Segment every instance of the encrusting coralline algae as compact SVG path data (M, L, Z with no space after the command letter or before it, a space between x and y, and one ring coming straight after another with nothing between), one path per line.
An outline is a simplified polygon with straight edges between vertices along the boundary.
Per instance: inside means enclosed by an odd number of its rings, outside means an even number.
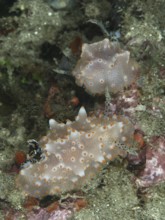
M81 107L75 121L72 122L68 120L66 124L58 123L53 119L49 119L50 130L47 135L40 140L39 144L43 151L43 159L37 162L24 167L21 171L17 179L18 186L27 193L35 197L42 198L43 196L57 194L75 189L79 189L95 175L102 164L109 160L113 160L119 155L123 156L127 155L125 149L132 146L133 142L134 127L127 117L123 116L112 115L111 117L105 117L105 115L95 116L88 117L85 108ZM73 72L74 75L78 84L85 87L87 91L93 94L98 93L105 93L105 87L108 87L109 92L116 92L131 84L137 77L137 64L134 62L129 60L129 51L123 51L114 43L110 43L108 39L106 39L100 42L92 44L89 47L86 43L83 47L81 58Z

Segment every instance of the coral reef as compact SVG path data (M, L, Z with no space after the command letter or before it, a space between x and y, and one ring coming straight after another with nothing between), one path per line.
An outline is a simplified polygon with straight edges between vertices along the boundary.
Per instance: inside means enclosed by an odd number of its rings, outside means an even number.
M37 199L31 203L30 208L24 204L25 194L19 191L14 183L15 175L20 172L20 165L25 161L28 150L26 140L32 139L41 140L38 147L44 151L45 159L49 158L48 151L42 138L48 129L47 119L53 118L59 122L66 123L67 119L71 120L70 125L64 124L63 130L76 123L74 119L79 110L80 106L84 106L88 114L87 118L93 120L94 114L101 121L103 111L109 122L111 118L117 127L118 123L125 124L126 120L131 121L126 127L133 124L131 136L135 127L134 139L140 144L139 151L132 155L132 147L122 145L121 149L127 150L127 156L120 165L118 157L112 162L103 155L106 165L96 161L98 168L103 167L96 175L94 179L89 178L90 182L77 191L76 195L83 192L84 199L89 205L75 215L75 219L121 219L142 219L163 220L165 215L164 206L164 153L165 117L165 70L164 66L165 60L165 24L163 19L165 7L164 0L155 0L145 1L141 0L129 1L118 0L114 1L104 0L60 0L0 0L0 84L0 139L1 143L0 150L0 219L17 220L24 220L30 218L37 218L41 219L48 218L53 215L57 218L58 214L66 215L67 211L73 212L72 199L68 199L64 207L48 212L49 204L58 202L65 194ZM80 64L83 57L79 59L81 52L82 44L86 42L86 48L91 49L92 45L99 45L106 36L113 45L120 45L122 49L117 46L117 56L122 55L130 60L134 59L140 64L141 74L135 84L117 89L109 88L110 96L92 96L96 93L88 89L85 83L80 87L75 84L72 72L74 66ZM30 167L36 167L45 162L43 157L33 159L33 154L27 157ZM95 67L96 61L90 69L98 74ZM54 133L54 128L47 132L50 141L51 132ZM74 173L73 177L84 178ZM67 131L66 135L70 136L72 131ZM69 142L64 135L65 144ZM113 120L114 113L119 115ZM86 163L93 167L90 160ZM126 153L120 149L122 156ZM75 165L71 163L72 170ZM73 191L69 195L73 197ZM79 136L84 138L83 133ZM78 129L78 133L83 132ZM88 169L86 167L85 176ZM59 141L55 138L54 142ZM97 84L95 80L91 81ZM86 93L83 86L89 94Z

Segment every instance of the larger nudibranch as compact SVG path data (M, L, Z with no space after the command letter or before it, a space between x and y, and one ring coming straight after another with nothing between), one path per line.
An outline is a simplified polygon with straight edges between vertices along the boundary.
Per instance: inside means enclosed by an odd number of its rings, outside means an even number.
M75 189L80 189L97 171L100 166L106 161L113 160L119 155L124 156L126 155L125 149L132 145L132 139L134 130L133 126L126 117L114 116L110 118L106 118L103 116L99 118L94 117L88 117L84 107L81 107L75 121L68 121L66 124L58 123L53 119L49 120L50 130L47 136L43 137L39 143L43 150L45 156L40 161L23 168L20 172L17 181L19 187L32 196L40 198L47 195L51 195Z

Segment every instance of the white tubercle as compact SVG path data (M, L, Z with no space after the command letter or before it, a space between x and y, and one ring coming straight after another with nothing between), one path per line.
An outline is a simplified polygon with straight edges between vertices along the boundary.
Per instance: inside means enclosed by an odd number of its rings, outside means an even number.
M71 131L70 134L70 140L74 140L78 139L80 135L79 136L79 132L75 130L76 131Z
M84 122L85 119L86 121L87 115L85 108L82 106L79 111L78 114L78 118L77 116L78 121Z
M81 177L85 176L85 172L82 170L81 170L78 172L75 173Z
M101 155L100 154L97 158L97 161L101 163L104 161L104 157Z
M56 120L52 119L50 119L49 122L50 129L52 129L56 128L58 124Z

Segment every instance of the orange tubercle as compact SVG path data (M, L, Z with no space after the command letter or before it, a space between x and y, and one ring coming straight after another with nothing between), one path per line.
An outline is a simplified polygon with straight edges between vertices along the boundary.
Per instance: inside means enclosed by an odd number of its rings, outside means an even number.
M20 166L22 164L26 161L26 154L22 151L17 151L15 154L15 163Z
M70 101L71 104L75 107L79 105L80 101L79 101L78 97L74 96Z
M56 201L54 202L47 207L46 206L46 211L50 213L54 211L59 209L59 205L58 201Z
M30 211L34 208L34 207L39 205L39 201L35 198L30 196L28 196L25 201L23 205L24 208Z
M76 212L77 211L78 211L87 206L87 201L84 199L77 199L75 203Z
M142 148L144 145L145 144L144 139L142 134L138 132L135 132L134 136L134 140L138 143L140 148Z
M83 43L81 37L78 36L74 38L72 42L71 42L69 46L73 54L76 55L80 53L81 52L82 44Z

